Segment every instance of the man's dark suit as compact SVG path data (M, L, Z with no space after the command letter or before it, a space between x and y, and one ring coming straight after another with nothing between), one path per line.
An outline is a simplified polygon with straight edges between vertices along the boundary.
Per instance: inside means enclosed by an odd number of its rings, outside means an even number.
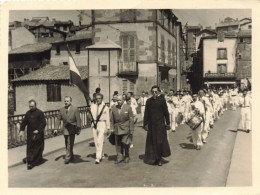
M117 161L122 161L124 157L129 157L129 144L122 143L122 140L126 140L129 135L129 134L133 134L134 128L134 122L132 109L129 105L123 104L120 110L118 105L116 105L112 106L111 111L111 119L114 131L115 137L115 141L117 156ZM122 154L126 153L125 154L125 155Z
M73 158L73 149L75 137L75 134L70 134L68 130L65 126L68 123L75 125L80 129L81 125L81 122L79 110L75 107L71 105L68 110L64 107L61 108L55 124L55 128L53 129L58 129L58 128L62 119L63 123L63 127L62 125L63 133L65 138L66 152L65 161L67 161L67 162Z

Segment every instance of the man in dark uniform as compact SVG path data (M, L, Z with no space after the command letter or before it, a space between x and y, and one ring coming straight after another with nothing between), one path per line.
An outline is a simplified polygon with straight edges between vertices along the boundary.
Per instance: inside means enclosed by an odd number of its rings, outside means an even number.
M40 164L43 160L42 155L44 148L44 129L46 125L46 121L43 112L36 107L36 101L34 100L30 100L29 102L29 106L30 110L26 112L25 116L22 121L19 134L22 137L24 137L24 132L26 125L27 127L27 148L26 157L27 165L27 169L31 169L36 165Z
M57 134L60 123L63 121L63 127L62 127L65 140L66 153L64 163L67 164L74 159L73 149L74 145L75 138L75 134L80 135L81 123L80 113L77 107L72 106L72 98L68 96L67 95L64 99L65 105L66 106L61 108L55 124L54 131L55 134Z
M121 163L123 160L125 163L129 163L130 158L129 157L129 150L131 138L129 138L133 135L134 127L134 123L133 114L131 106L128 105L123 103L123 97L118 95L117 100L117 105L113 105L111 109L111 120L113 128L112 132L113 131L115 135L115 143L117 155L117 159L115 163L116 164Z
M165 98L158 96L160 90L158 86L153 86L151 90L153 96L147 100L146 105L143 124L145 129L149 131L147 133L146 144L144 162L148 164L157 164L158 166L162 166L162 157L167 157L171 155L169 144L167 138L167 134L166 130L170 130L170 125L169 114Z

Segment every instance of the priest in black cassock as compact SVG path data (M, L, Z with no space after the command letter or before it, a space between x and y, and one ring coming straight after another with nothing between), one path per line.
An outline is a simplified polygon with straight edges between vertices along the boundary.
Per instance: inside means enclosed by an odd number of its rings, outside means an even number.
M44 115L44 113L36 107L36 101L34 100L30 100L29 102L29 106L30 110L26 112L25 116L22 121L20 128L20 136L24 137L24 132L26 125L27 127L27 148L26 157L27 165L27 169L29 169L34 168L32 167L39 164L44 161L43 160L42 155L44 148L44 129L46 125L46 121Z
M162 157L167 157L171 155L169 144L167 138L167 130L170 129L169 126L170 125L169 114L165 98L158 94L160 90L158 86L151 87L152 97L147 100L145 109L144 118L143 124L145 129L147 130L147 134L145 152L144 163L155 165L162 166Z

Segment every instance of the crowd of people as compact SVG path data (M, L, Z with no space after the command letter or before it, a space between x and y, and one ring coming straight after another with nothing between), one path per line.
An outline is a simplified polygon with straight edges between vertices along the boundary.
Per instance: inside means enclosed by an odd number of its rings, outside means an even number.
M135 125L137 121L137 108L140 107L143 123L143 127L147 132L144 161L144 163L162 166L162 158L167 157L171 155L169 144L169 132L175 132L179 125L186 124L190 127L192 134L192 141L195 149L200 150L205 143L215 122L217 122L227 109L234 110L241 106L241 117L238 129L249 133L251 129L251 92L246 89L242 91L235 87L230 89L224 88L213 89L209 88L202 89L197 93L192 93L188 90L181 90L176 92L172 89L167 92L161 89L157 86L152 86L150 93L144 90L137 100L131 92L120 94L116 90L108 107L103 100L103 95L99 87L94 94L90 108L91 124L96 152L96 158L95 163L99 165L104 158L103 142L104 143L105 136L108 136L111 143L115 146L115 150L117 154L116 164L124 162L129 164L130 158L130 148L134 147L134 142L133 137ZM37 163L42 160L42 154L44 146L44 135L43 133L46 122L42 111L36 108L36 102L30 99L29 104L30 109L26 114L21 125L20 134L22 137L26 125L28 125L27 141L27 168L30 169ZM55 124L54 134L57 134L60 123L64 133L66 153L64 163L67 164L73 159L73 147L76 133L79 136L81 128L81 121L78 109L72 105L72 97L66 96L64 100L65 106L61 108ZM38 139L36 135L40 135Z

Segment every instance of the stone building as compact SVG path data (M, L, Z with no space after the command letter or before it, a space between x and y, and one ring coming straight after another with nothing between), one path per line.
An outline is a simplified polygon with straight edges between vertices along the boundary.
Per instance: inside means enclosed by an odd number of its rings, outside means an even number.
M177 45L177 40L183 41L183 37L181 27L177 27L177 18L171 10L136 10L92 10L90 15L91 19L92 40L94 45L95 44L106 41L108 38L110 40L122 48L118 63L127 66L137 67L138 75L134 76L130 74L125 74L121 83L116 84L121 87L122 91L131 91L139 95L144 90L149 90L152 85L157 84L166 91L171 88L179 89L181 86L181 79L180 75L172 75L168 73L172 69L177 69L177 65L181 70L180 63L184 63L180 59L181 52L176 51L180 49ZM98 66L98 64L90 64L90 66Z
M242 30L238 32L237 39L237 64L236 77L239 84L241 88L247 87L248 85L248 79L250 83L251 81L252 76L251 71L252 71L251 60L252 56L251 55L252 42L251 35L251 30Z

